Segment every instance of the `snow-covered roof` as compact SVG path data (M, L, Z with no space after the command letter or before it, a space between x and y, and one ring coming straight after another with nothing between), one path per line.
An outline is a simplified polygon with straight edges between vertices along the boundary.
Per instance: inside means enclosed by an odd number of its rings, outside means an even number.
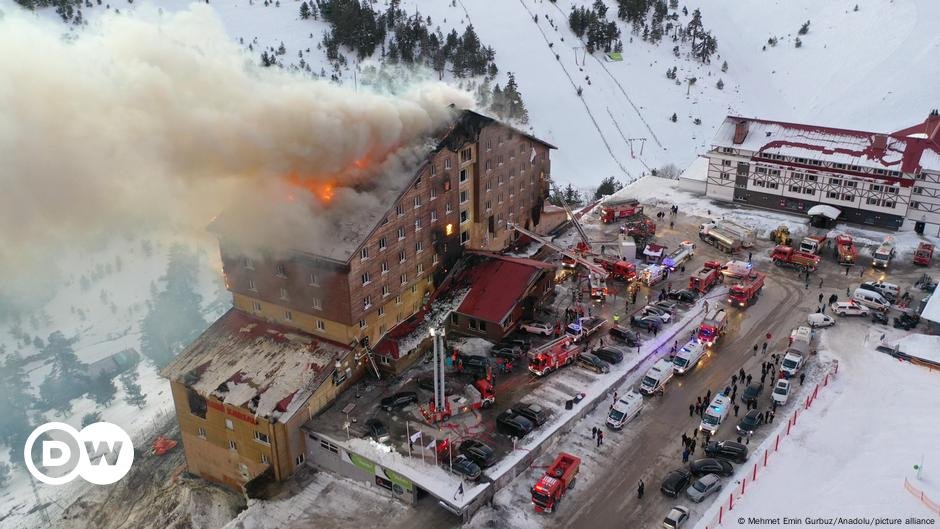
M247 408L258 417L285 422L303 403L333 372L335 362L349 349L300 331L260 320L233 308L215 322L161 372L164 377L187 386L201 396L216 398L229 405Z
M703 156L699 156L678 176L682 179L700 181L706 181L708 169L708 158Z
M823 216L833 220L837 219L841 214L840 210L832 206L824 204L819 204L810 208L806 213L810 216Z
M931 295L921 315L923 318L935 323L940 323L940 295L934 294Z
M926 138L916 136L911 130L922 128L933 130L932 116L925 123L893 133L879 133L740 117L728 116L719 128L712 143L714 147L727 147L755 152L759 154L823 160L863 168L912 173L921 168L933 171L940 171L940 148L934 135L928 133Z
M898 345L898 350L906 355L930 361L936 363L940 363L940 336L919 334L913 334L899 340Z

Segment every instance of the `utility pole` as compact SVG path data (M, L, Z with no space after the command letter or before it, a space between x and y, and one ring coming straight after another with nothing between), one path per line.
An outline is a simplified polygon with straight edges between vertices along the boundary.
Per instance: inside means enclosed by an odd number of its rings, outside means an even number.
M639 155L642 156L643 152L643 148L647 139L648 138L628 138L626 139L630 147L631 158L636 158L634 150L634 141L639 142L640 146L639 151Z

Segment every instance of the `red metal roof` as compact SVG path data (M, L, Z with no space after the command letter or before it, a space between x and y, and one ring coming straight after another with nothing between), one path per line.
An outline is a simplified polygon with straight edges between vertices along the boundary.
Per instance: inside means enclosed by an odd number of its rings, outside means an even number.
M535 281L542 270L553 269L554 265L530 259L508 257L491 254L483 254L488 258L464 272L464 279L470 286L470 291L456 312L478 319L490 322L500 322L522 298L531 284Z

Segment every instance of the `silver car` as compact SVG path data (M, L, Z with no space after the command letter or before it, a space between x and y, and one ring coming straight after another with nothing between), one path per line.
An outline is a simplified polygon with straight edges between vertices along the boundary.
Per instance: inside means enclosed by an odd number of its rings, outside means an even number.
M690 500L697 503L701 502L711 494L720 490L722 486L719 477L714 474L708 474L693 482L686 491Z
M680 505L675 505L669 512L663 520L663 525L664 529L680 529L684 523L688 520L690 511L687 507Z

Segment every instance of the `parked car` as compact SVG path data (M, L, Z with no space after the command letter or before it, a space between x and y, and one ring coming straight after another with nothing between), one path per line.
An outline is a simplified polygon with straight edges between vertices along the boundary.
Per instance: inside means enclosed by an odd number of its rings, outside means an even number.
M513 411L526 418L537 426L540 426L548 420L549 414L547 410L543 407L541 405L529 403L520 403L512 408Z
M867 281L860 284L859 288L879 293L887 300L891 303L894 303L900 293L900 289L898 285L882 282L884 281Z
M423 376L416 379L415 383L418 388L426 391L433 392L434 388L433 376ZM453 383L452 379L448 379L447 384L445 384L445 395L452 395L454 391Z
M609 364L617 364L623 360L624 355L624 351L614 346L605 346L594 351L593 354Z
M738 463L744 463L747 459L748 451L747 447L743 444L732 441L709 441L704 448L705 454L710 457L714 457L724 459Z
M504 433L512 437L521 438L531 432L535 426L530 420L512 410L507 410L497 416L496 423L497 431Z
M641 309L643 315L646 316L652 315L657 317L665 323L668 323L672 318L672 314L664 309L661 308L655 305L647 305Z
M524 338L514 338L496 345L498 347L505 346L517 350L521 354L527 352L531 347L531 340Z
M733 465L728 461L724 459L714 458L701 458L691 462L689 468L691 472L696 478L708 474L716 474L722 476L730 476L734 473Z
M389 433L385 425L379 419L371 418L366 421L365 426L370 437L377 442L382 443L387 443L390 439Z
M752 410L748 411L745 416L741 418L736 428L738 433L742 435L752 435L763 422L762 417L762 412L753 408Z
M473 481L477 481L482 474L481 467L468 457L462 454L454 457L451 467L454 473L455 473Z
M887 325L889 324L889 319L888 315L884 312L878 311L871 311L871 317L872 323L882 324Z
M825 314L819 313L811 313L807 315L807 322L810 328L822 328L831 326L835 324L836 320L831 316Z
M851 301L838 301L830 305L832 312L840 316L868 316L871 312L868 307Z
M609 333L613 338L623 342L630 347L637 347L642 343L640 339L639 334L635 331L626 327L617 325L610 328Z
M686 506L676 505L667 514L663 521L663 525L664 529L680 529L689 518L690 511Z
M416 392L410 391L405 392L399 392L391 396L381 399L380 404L381 408L389 412L395 409L400 409L417 402L417 396Z
M552 324L541 322L526 322L521 325L521 329L526 332L534 334L540 334L546 336L551 336L554 332L554 327Z
M745 388L745 389L742 393L741 399L744 404L757 401L763 389L763 385L757 382L753 382Z
M681 468L670 471L664 478L660 489L663 494L672 497L677 497L680 492L687 487L692 478L692 473L687 469Z
M634 326L645 330L660 329L663 325L663 321L659 318L655 316L642 316L638 318L634 316L631 316L630 321L631 326Z
M905 330L909 330L917 326L921 318L918 315L914 314L901 313L900 315L894 318L893 328L899 328Z
M689 486L686 492L690 500L697 503L701 503L707 496L720 490L722 486L719 477L714 474L707 474L694 482Z
M487 468L495 464L496 458L494 450L488 445L476 439L469 439L462 442L458 449L459 453L466 456L482 468Z
M695 302L699 297L699 292L694 290L688 289L670 291L667 295L668 298L684 303L690 304Z
M783 379L778 379L774 387L771 397L773 401L777 402L778 405L785 405L788 399L790 388L790 384L789 380Z
M490 355L496 358L500 358L512 360L516 360L520 354L518 350L508 347L495 347L490 350Z
M459 354L458 356L458 360L462 365L462 370L474 372L480 374L485 374L490 363L489 359L484 356L477 355Z
M578 364L582 367L600 374L603 373L607 373L610 371L609 366L606 362L595 355L590 353L581 353L578 358Z
M678 304L673 301L664 300L662 301L658 301L652 304L652 305L661 309L667 312L671 315L675 315L675 314L678 309Z

